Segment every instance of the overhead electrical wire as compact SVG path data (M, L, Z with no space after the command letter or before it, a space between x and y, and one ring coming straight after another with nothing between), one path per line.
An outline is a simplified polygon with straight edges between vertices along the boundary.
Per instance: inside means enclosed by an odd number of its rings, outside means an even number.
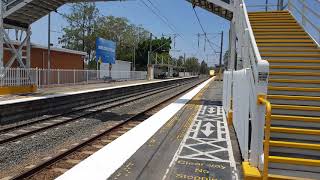
M160 18L161 21L169 27L172 32L176 33L175 27L174 29L173 26L166 20L167 19L157 13L154 9L155 8L151 8L144 0L140 0L153 14ZM153 6L154 6L150 0L148 0L152 5ZM178 36L183 37L178 33L177 32Z
M177 30L177 29L175 25L170 23L169 19L165 16L163 16L160 9L155 5L154 4L151 0L147 0L151 5L152 7L158 11L158 12L166 21L176 32ZM180 36L180 35L178 32L177 34Z
M209 41L209 44L212 50L216 53L217 53L213 47L214 42L213 44L208 37L206 32L205 31L203 26L197 13L194 7L192 7L193 11L200 26L203 32L205 38L208 43Z

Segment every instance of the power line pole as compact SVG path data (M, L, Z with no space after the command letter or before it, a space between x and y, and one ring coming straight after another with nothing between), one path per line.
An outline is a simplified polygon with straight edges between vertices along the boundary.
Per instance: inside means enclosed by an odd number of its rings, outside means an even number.
M151 57L152 47L152 36L153 36L151 32L150 34L150 39L149 37L150 42L149 45L148 58L148 65L150 65L150 57L151 59L150 55Z
M186 69L185 65L186 61L186 53L184 53L184 59L183 66L184 72L184 76L186 76Z
M224 33L222 30L221 35L221 41L220 54L219 65L220 69L222 65L223 51L223 37L224 39L223 35L224 37Z
M50 83L50 77L51 61L51 14L49 11L48 18L48 60L47 64L48 72L48 86Z
M221 43L220 52L219 67L219 80L221 80L222 68L222 64L223 50L223 38L224 34L222 30L221 35Z

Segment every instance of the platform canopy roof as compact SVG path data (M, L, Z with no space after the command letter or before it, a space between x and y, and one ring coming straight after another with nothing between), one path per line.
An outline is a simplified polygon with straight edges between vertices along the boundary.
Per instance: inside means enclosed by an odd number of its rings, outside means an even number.
M59 7L67 3L82 2L93 2L102 1L100 2L106 1L104 2L111 1L120 1L118 0L2 0L4 8L4 23L10 25L26 28L31 24L38 20L39 19L47 15L49 12L57 10Z
M39 19L47 15L50 11L55 11L61 6L67 3L84 2L95 2L120 1L118 0L0 0L3 2L4 10L4 23L8 25L25 28ZM230 4L230 0L186 0L196 6L198 6L205 9L226 19L231 20L233 15L232 14L232 7Z
M186 0L188 1L194 5L202 8L208 10L208 11L213 13L228 20L231 20L233 17L233 7L230 3L230 0Z

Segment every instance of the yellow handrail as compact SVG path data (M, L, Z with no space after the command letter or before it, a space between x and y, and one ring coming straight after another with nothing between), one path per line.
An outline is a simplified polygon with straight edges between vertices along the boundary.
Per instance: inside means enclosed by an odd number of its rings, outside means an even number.
M265 129L264 154L264 159L263 176L263 180L267 180L268 178L268 174L269 156L269 149L270 135L271 117L271 112L272 108L271 103L267 100L266 95L262 94L260 95L258 95L258 104L261 105L263 104L266 105L266 109L265 126L266 126Z

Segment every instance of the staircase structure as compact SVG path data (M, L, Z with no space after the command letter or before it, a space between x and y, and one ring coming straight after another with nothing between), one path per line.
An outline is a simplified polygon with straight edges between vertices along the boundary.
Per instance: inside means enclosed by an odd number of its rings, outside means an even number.
M320 14L307 7L304 0L295 0L303 3L302 10L296 7L292 1L288 0L288 11L254 12L248 13L244 0L188 0L194 7L198 6L230 21L230 56L228 67L224 74L224 84L223 103L224 109L229 119L233 119L233 123L237 136L243 160L244 175L245 179L320 179L320 49L315 36L310 36L304 23L308 23L320 34L320 28L304 15L306 10L312 12L319 20ZM73 2L78 2L82 0L0 0L0 29L0 80L4 68L10 67L16 59L21 66L28 68L30 64L30 38L31 32L30 25L42 17L66 3ZM4 29L13 29L26 34L19 47L14 46ZM4 45L13 52L9 64L3 65L3 53ZM293 15L294 10L303 15L301 23ZM235 96L239 91L242 93L239 97ZM278 5L283 4L283 0L279 0Z
M268 61L270 65L270 73L267 98L271 103L272 107L271 126L271 132L269 162L269 174L286 176L290 176L304 178L320 179L320 49L316 43L305 31L288 11L276 11L272 12L261 12L249 13L250 21L260 53L263 59Z
M289 10L278 10L284 7L277 7L277 11L249 12L243 0L234 0L227 6L223 6L220 10L231 6L229 14L232 14L231 22L230 45L231 56L228 68L224 76L224 108L229 119L233 119L233 125L235 129L243 158L244 179L320 179L320 51L318 37L310 34L310 24L320 36L320 30L317 23L313 24L312 19L308 19L304 13L309 11L319 18L319 14L307 6L304 1L298 1L299 5L290 0L287 6ZM194 0L193 4L201 7L222 17L225 17L212 9L221 6L211 0ZM249 91L242 94L246 98L239 98L238 91ZM298 21L295 10L303 16ZM282 5L285 1L278 1ZM248 107L240 107L248 104Z

